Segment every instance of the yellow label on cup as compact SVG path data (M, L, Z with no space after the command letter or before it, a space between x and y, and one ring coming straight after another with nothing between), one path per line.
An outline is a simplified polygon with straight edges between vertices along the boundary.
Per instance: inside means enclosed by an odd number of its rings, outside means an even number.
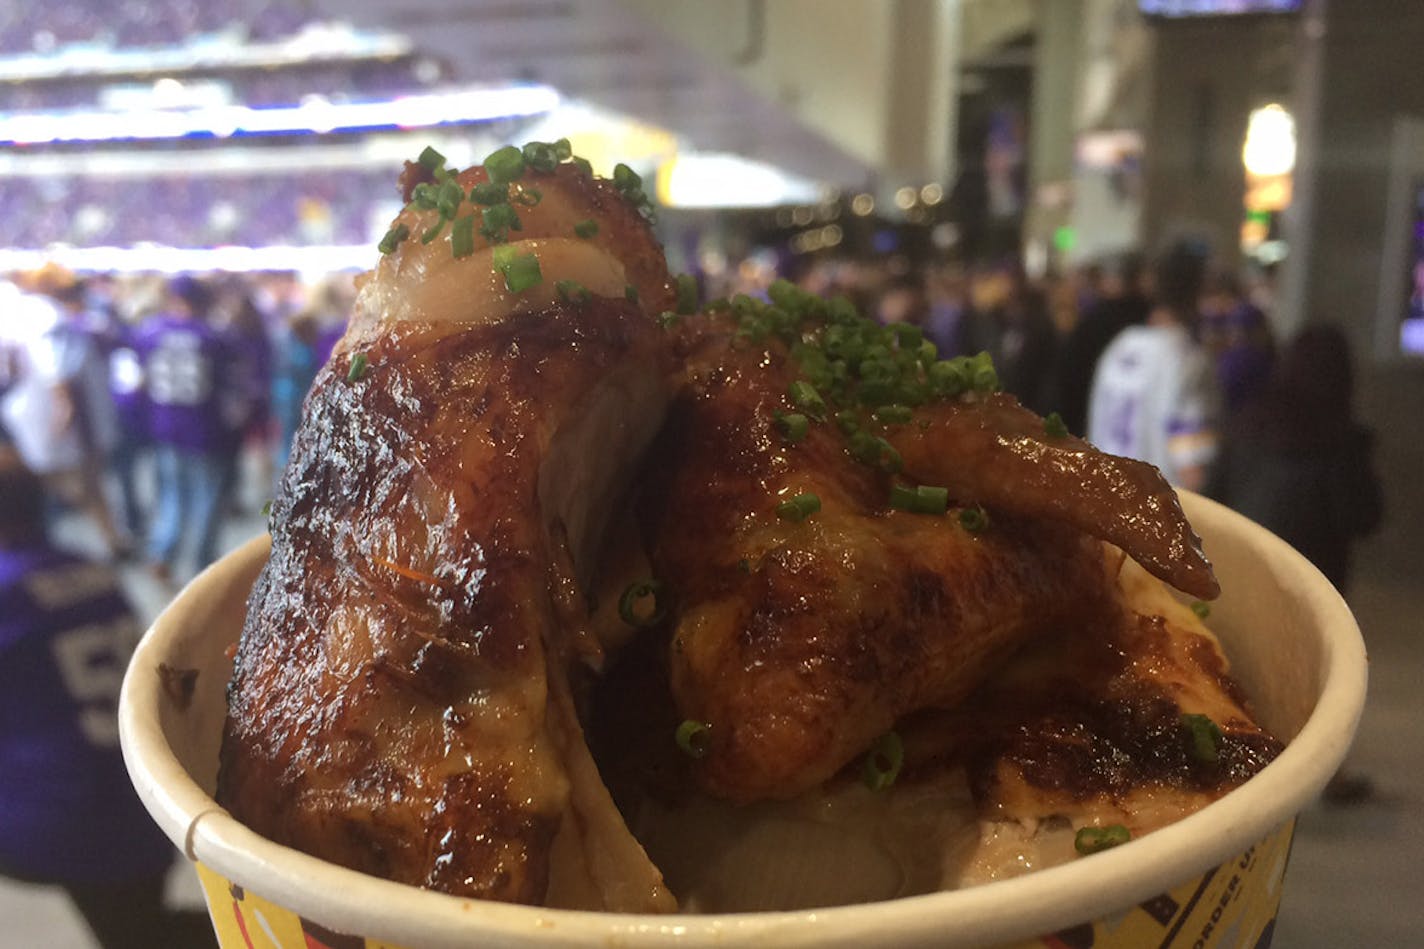
M1147 946L1163 949L1263 949L1271 943L1294 826L1292 820L1237 858L1191 881L1115 915L1001 949L1136 949Z
M196 867L220 949L399 949L390 944L332 931L233 883L198 862Z
M1240 856L1194 880L1109 917L999 949L1139 949L1145 945L1162 949L1263 949L1270 944L1294 827L1292 820ZM199 863L196 867L221 949L400 949L391 944L331 930L239 886Z

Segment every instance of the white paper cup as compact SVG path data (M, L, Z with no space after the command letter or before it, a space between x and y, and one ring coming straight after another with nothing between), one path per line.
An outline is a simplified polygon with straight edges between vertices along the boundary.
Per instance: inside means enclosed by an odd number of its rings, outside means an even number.
M1343 761L1364 703L1367 660L1358 629L1342 598L1304 558L1267 531L1213 502L1187 494L1183 502L1215 566L1224 592L1210 619L1264 725L1288 743L1280 757L1243 786L1182 821L1108 852L1022 877L958 891L814 911L661 917L558 911L462 899L376 879L269 842L237 822L212 799L231 663L227 652L240 633L249 590L268 553L267 538L255 539L196 578L157 620L138 649L124 683L120 712L121 739L132 780L154 819L196 865L222 949L349 947L416 949L549 946L864 946L987 947L1257 947L1269 944L1296 815L1318 793Z

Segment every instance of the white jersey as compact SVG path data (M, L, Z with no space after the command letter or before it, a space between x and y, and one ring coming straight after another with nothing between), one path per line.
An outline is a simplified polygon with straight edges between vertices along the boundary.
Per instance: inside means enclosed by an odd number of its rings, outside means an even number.
M1107 348L1097 366L1089 402L1088 439L1102 451L1143 460L1160 468L1170 484L1179 485L1183 469L1211 464L1217 452L1218 390L1209 357L1182 326L1133 326L1122 331Z

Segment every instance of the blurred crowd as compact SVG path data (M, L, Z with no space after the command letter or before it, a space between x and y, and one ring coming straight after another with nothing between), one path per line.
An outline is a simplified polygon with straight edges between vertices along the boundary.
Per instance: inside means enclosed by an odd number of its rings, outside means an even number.
M115 559L144 558L155 576L165 580L215 560L222 520L242 502L238 482L243 454L260 460L258 495L270 497L273 473L283 467L307 389L344 328L355 295L351 279L342 275L307 284L290 274L195 276L82 277L49 265L0 286L6 318L0 329L0 425L28 468L43 479L53 502L81 509L93 519Z
M700 274L706 298L762 293L782 275L821 295L844 295L882 322L916 324L944 357L990 353L1003 388L1039 414L1057 413L1067 430L1107 451L1152 462L1176 486L1209 494L1264 524L1306 553L1339 587L1345 587L1350 541L1376 526L1383 508L1371 458L1371 434L1354 420L1350 348L1338 328L1318 325L1282 341L1273 331L1271 274L1214 267L1202 248L1180 242L1151 260L1130 252L1035 280L1015 262L915 267L901 258L750 258ZM240 455L263 459L257 496L270 496L273 473L283 467L307 388L343 330L355 295L349 276L306 283L290 273L118 277L77 275L48 266L0 285L10 317L0 329L0 417L6 436L60 501L81 508L97 522L115 558L143 556L160 578L177 574L186 533L196 568L213 560L221 521L236 506Z

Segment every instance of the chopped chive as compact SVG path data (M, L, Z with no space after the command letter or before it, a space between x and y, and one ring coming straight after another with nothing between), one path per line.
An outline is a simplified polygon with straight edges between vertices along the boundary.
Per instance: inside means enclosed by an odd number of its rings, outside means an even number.
M850 435L848 449L853 458L860 462L892 474L898 473L904 464L898 451L885 439L863 431L858 431Z
M273 500L269 499L264 504L261 511L263 518L270 518L273 506Z
M698 292L696 280L690 274L679 274L676 279L676 309L679 314L688 315L696 312L698 301Z
M1200 714L1183 714L1180 720L1189 732L1191 743L1190 753L1193 759L1202 763L1215 764L1219 759L1219 744L1223 734L1218 725L1207 716Z
M865 785L872 791L881 791L893 786L904 764L904 750L902 740L896 732L890 731L881 736L866 754L862 770L862 778Z
M365 353L359 351L351 358L347 375L347 382L353 383L359 381L366 373L368 366L368 359Z
M1131 833L1124 825L1114 824L1103 828L1089 827L1082 828L1075 834L1074 843L1075 850L1082 855L1090 855L1128 842L1131 838Z
M585 158L574 156L571 160L574 165L585 175L591 177L593 176L593 171L591 163Z
M445 157L433 147L427 146L423 150L418 157L417 161L421 165L431 170L443 169L446 163Z
M574 224L573 229L576 236L583 239L587 239L596 235L599 231L599 226L596 220L590 219L585 219Z
M488 155L484 162L484 166L491 181L497 184L507 184L518 179L523 175L525 164L521 149L510 144Z
M888 424L901 424L908 423L912 417L912 410L908 406L896 404L880 406L873 413L876 420Z
M614 169L612 181L619 189L626 191L635 188L641 188L642 182L641 176L624 163L618 163Z
M1190 607L1193 613L1199 618L1204 620L1209 617L1211 610L1210 604L1204 601L1196 600L1191 603Z
M423 232L420 239L422 244L428 244L434 241L439 236L443 229L446 222L446 218L440 217L432 225Z
M1065 423L1058 412L1051 412L1044 420L1044 426L1045 434L1051 438L1063 438L1067 437L1069 433Z
M987 352L981 352L970 359L971 376L971 386L977 393L984 393L991 392L997 389L999 384L998 378L990 356Z
M920 485L913 488L902 485L893 485L891 491L890 504L894 508L912 513L939 515L946 513L948 506L948 489L944 487Z
M587 303L591 297L590 291L577 281L569 280L560 280L555 283L556 293L561 300L577 304Z
M663 329L670 329L674 328L680 324L682 316L672 311L662 311L657 318L660 325Z
M521 186L512 197L511 201L525 207L533 207L538 205L542 199L542 192L540 189L527 186Z
M451 227L451 248L453 257L459 259L470 256L474 251L474 229L475 219L473 213L459 217L454 220Z
M963 508L959 513L959 522L964 529L972 533L978 533L988 528L989 520L987 512L981 507L976 507Z
M473 203L484 206L508 203L509 193L507 185L497 184L490 182L484 182L472 186L469 197Z
M737 569L744 574L751 574L751 563L749 559L744 557L739 559L737 566Z
M799 413L784 413L777 409L775 420L777 428L788 441L794 444L800 442L807 434L809 427L809 422L806 415Z
M819 496L810 492L804 492L778 504L776 508L776 513L779 518L796 523L803 521L807 518L821 509L821 502Z
M688 719L679 724L675 732L675 740L678 747L686 754L695 759L703 758L710 751L711 733L710 725L706 723Z
M465 195L463 189L452 179L447 179L439 187L436 192L436 208L443 218L452 218L455 214Z
M423 210L433 210L438 204L438 188L430 182L421 182L412 189L412 198L411 203Z
M666 612L660 595L661 585L657 580L648 579L631 583L620 595L618 607L620 618L629 625L640 628L645 628L658 624L664 617ZM650 596L652 601L652 611L639 611L638 604Z
M514 293L520 293L540 283L542 279L538 258L532 253L517 254L511 246L503 245L495 248L493 259L495 268L504 276L507 289Z
M508 232L522 230L522 223L513 207L507 203L493 205L485 208L482 213L482 222L478 232L491 243L502 243L508 239Z
M809 416L819 421L826 417L827 407L822 397L812 384L803 380L795 380L788 386L788 394L793 404Z
M639 294L637 288L631 284L625 285L625 298L627 301L636 303L639 299Z
M560 162L568 160L572 157L572 150L570 142L567 138L561 138L552 143L555 158Z
M536 171L547 173L552 172L558 163L554 147L550 143L536 142L530 142L523 146L522 157L524 164Z
M398 245L407 239L411 233L408 226L402 223L389 229L378 244L378 250L383 254L388 254L394 251Z

